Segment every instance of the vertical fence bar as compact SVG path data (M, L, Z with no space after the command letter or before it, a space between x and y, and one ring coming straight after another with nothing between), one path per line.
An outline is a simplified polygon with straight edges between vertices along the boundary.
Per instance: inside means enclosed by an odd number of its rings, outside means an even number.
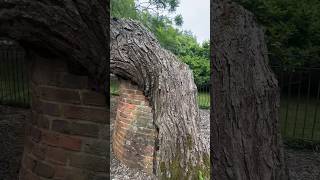
M16 56L15 61L16 67L16 71L17 75L16 73L17 90L17 99L18 97L17 101L20 105L21 101L21 99L20 82L21 84L20 80L22 80L18 77L21 77L18 75L22 72L19 71L19 67L21 64L21 62L19 62L19 57L20 59L19 52L20 52L18 48L17 49L16 53L15 51Z
M314 138L315 128L317 121L317 114L319 103L320 99L319 101L320 89L320 79L318 82L318 86L317 93L316 102L315 111L313 119L312 134L312 135L311 139L314 140L315 140Z
M12 64L12 76L13 86L14 92L13 90L14 95L13 99L14 98L13 102L14 100L14 104L17 103L17 87L16 72L17 74L16 67L17 65L15 59L16 61L16 48L14 47L12 47L10 51L10 52L12 55L11 66Z
M7 96L7 100L6 104L10 102L12 95L12 90L10 82L10 69L9 65L10 61L9 57L10 58L8 50L8 46L6 49L6 77L7 75L6 80L8 82L6 82L8 86L7 87L7 92L8 90Z
M3 88L4 95L3 100L3 104L5 104L7 100L9 94L8 91L9 87L7 81L7 72L8 68L6 67L7 61L7 56L6 52L7 52L6 48L3 48L2 58L3 58L2 62L3 68L3 78L2 78L4 89Z
M24 71L27 78L26 79L26 83L27 89L26 87L27 93L27 103L30 103L30 88L29 84L30 86L29 81L29 71L28 66L27 62L28 63L25 58L25 55L23 59L24 63L24 67L25 71Z
M24 68L25 64L24 57L24 52L22 52L24 51L20 52L20 68L19 68L21 72L22 89L21 93L22 95L22 100L23 98L22 102L25 106L26 103L26 96L25 89L26 89L25 85L26 81L24 77L25 75Z
M292 72L289 72L289 76L288 91L287 96L286 111L285 118L284 131L284 135L288 134L287 133L287 123L288 119L289 107L289 103L291 95L291 91L292 77Z
M299 103L301 96L301 91L302 77L302 73L300 70L299 73L300 74L298 84L299 82L298 92L298 96L296 108L295 115L294 127L293 132L293 137L295 137L296 133L297 120L298 116L299 107Z
M305 106L304 119L302 132L302 136L304 139L305 134L305 130L306 126L307 116L309 103L310 95L311 79L311 74L312 73L308 72L309 73L308 80L308 84L307 95L307 99L305 103Z
M1 44L0 46L0 92L1 90L0 94L1 93L0 101L1 105L3 103L4 93L3 77L3 52Z
M14 101L14 85L15 83L13 77L14 72L13 65L12 47L9 47L8 50L9 60L8 64L9 66L8 70L9 68L9 74L8 72L10 85L11 91L11 95L9 103L15 102Z

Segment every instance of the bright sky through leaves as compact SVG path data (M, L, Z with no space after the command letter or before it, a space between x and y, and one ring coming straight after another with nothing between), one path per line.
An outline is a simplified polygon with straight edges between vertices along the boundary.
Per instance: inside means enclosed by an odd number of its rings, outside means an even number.
M198 42L201 43L206 40L209 40L210 36L210 0L179 0L180 2L179 7L177 8L175 13L171 14L168 15L173 18L175 14L176 15L181 14L183 18L183 24L181 27L177 27L181 30L185 30L190 31L196 36ZM139 3L137 4L147 2L150 0L135 0Z
M197 38L197 42L201 43L205 40L209 40L210 36L210 0L180 0L180 4L178 8L177 9L176 14L181 14L183 18L183 24L181 28L185 30L189 30L193 32L193 33Z

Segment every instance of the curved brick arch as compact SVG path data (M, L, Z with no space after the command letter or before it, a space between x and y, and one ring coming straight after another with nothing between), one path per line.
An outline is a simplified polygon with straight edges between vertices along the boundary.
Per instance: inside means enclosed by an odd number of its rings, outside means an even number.
M45 59L34 55L30 62L30 77L31 93L32 97L31 104L32 117L30 122L27 122L24 152L19 175L19 179L34 180L43 178L52 179L81 179L85 180L100 179L106 179L108 176L106 166L107 157L106 156L109 145L109 130L107 125L108 115L106 108L105 94L92 90L95 86L92 79L86 75L74 74L72 68L71 70L66 61L59 59Z
M156 135L156 131L153 119L152 109L148 98L144 95L142 90L139 87L128 80L119 79L120 86L119 89L119 96L115 123L114 128L112 148L115 155L119 160L130 167L142 169L144 171L148 173L153 173L154 151Z

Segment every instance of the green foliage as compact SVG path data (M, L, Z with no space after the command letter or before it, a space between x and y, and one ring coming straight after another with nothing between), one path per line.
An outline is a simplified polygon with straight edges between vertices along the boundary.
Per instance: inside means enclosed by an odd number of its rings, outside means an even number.
M138 17L138 13L136 10L135 5L135 1L133 0L111 0L111 15L112 17L121 18L126 18L137 19Z
M207 85L208 81L209 83L210 78L209 73L210 75L210 64L208 59L199 56L195 56L188 55L184 56L181 56L182 61L189 65L189 67L193 70L194 78L198 88L200 88L203 86Z
M320 66L320 60L319 56L320 52L320 10L320 0L235 0L255 14L260 23L266 27L267 43L270 54L269 56L272 64L277 65L282 65L287 68L290 67L298 67L305 66L313 67Z
M199 180L204 180L202 173L203 172L199 170L198 176Z

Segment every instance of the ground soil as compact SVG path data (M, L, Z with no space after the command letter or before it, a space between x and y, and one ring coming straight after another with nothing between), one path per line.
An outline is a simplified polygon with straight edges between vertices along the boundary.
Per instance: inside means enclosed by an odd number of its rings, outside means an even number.
M28 109L15 108L4 106L0 106L0 180L16 180L20 165L23 149L24 125L30 118L30 113ZM299 150L286 147L285 150L285 156L288 169L291 180L320 180L320 153L309 150ZM149 175L137 169L128 168L128 167L120 163L114 156L111 149L111 170L110 168L111 175L111 179L116 180L151 180L156 179L154 175ZM201 134L209 144L209 136L210 136L208 124L209 124L209 110L201 110L201 122L199 123L201 130ZM117 101L114 97L111 100L111 133L112 133L115 114L116 103Z

